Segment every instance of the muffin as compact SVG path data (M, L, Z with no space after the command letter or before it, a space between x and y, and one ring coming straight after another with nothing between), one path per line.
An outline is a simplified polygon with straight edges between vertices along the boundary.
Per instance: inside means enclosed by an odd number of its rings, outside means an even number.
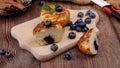
M33 35L35 39L41 46L54 43L59 42L61 41L64 31L64 29L61 25L56 23L57 22L51 22L50 20L46 20L48 21L42 22L35 27L33 31Z
M92 55L96 55L97 54L98 46L96 41L97 39L97 33L93 28L89 30L80 38L80 39L78 43L78 46L81 52L83 52L85 54Z
M66 26L66 24L68 23L70 17L70 13L68 9L66 9L65 7L62 7L63 6L57 5L57 6L46 6L50 8L50 10L46 10L44 9L45 6L43 6L43 9L41 10L41 17L43 21L46 21L46 20L51 20L52 22L56 22L62 25L63 27ZM52 9L52 10L51 10ZM52 12L53 11L53 12ZM52 13L51 12L52 12Z

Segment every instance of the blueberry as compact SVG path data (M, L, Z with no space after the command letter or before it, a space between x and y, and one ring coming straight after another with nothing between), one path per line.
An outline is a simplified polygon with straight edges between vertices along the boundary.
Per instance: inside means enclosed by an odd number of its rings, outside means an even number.
M90 13L89 16L91 18L95 18L97 16L93 13Z
M79 26L81 24L79 23L84 23L82 19L77 19L76 23L75 21L76 26Z
M71 60L72 56L73 55L69 52L66 52L65 55L65 57L67 60Z
M82 27L82 32L86 32L90 29L88 27L84 27L83 29Z
M5 54L6 59L7 58L8 58L12 57L11 53L7 52Z
M52 44L51 49L52 51L56 51L58 49L58 45L54 44Z
M91 18L86 18L85 21L86 24L90 24L91 22Z
M44 26L49 27L51 26L52 22L50 20L46 20L48 21L45 21Z
M44 5L44 1L40 0L39 3L39 5L43 6Z
M58 3L57 5L56 3L55 8L60 7L61 7Z
M78 17L83 17L85 15L81 12L79 12L78 15Z
M76 24L72 24L71 26L70 24L70 29L73 30L77 29L76 28Z
M57 12L60 12L64 9L60 6L59 6L55 8Z
M66 26L68 26L72 25L72 21L69 20Z
M94 44L95 50L98 50L98 46L96 42L96 41L95 39Z
M84 23L77 23L76 26L79 27L86 27L86 23L82 22Z
M88 15L93 12L90 10L88 10L86 14L87 15Z
M69 34L69 38L72 39L73 39L77 36L76 35L74 32L70 32Z
M76 31L78 32L81 32L82 30L82 28L80 27L76 27Z
M81 19L77 19L77 22L76 20L75 24L79 23L83 23L83 20Z
M0 49L0 55L4 55L6 52L4 49Z

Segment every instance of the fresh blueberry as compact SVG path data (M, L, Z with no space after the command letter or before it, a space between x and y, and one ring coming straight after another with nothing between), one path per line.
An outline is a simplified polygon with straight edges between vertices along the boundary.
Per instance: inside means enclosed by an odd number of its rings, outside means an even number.
M56 51L58 49L58 45L54 44L52 44L51 49L52 51Z
M96 16L94 13L90 13L89 16L89 17L94 19Z
M86 18L85 21L86 24L90 24L91 22L91 18Z
M70 32L69 34L69 38L72 39L73 39L77 36L76 35L74 32Z
M44 1L42 0L40 0L39 3L40 6L43 6L44 5Z
M58 3L57 5L56 3L55 8L60 7L61 7Z
M77 29L76 28L76 24L72 24L71 26L70 24L70 29L73 30Z
M76 27L76 31L78 32L81 32L82 30L82 28L80 27Z
M68 26L72 25L72 21L69 20L66 26Z
M60 6L58 6L57 8L56 6L56 11L59 12L60 12L64 9Z
M93 12L90 10L88 10L86 14L87 15L91 14Z
M83 23L83 20L81 19L77 19L77 22L76 20L75 24L79 23Z
M86 32L90 29L88 27L84 27L83 29L82 27L82 32Z
M4 55L6 52L4 49L0 49L0 55Z
M45 21L44 26L49 27L51 26L52 22L50 20L46 20L48 21Z
M94 42L94 46L96 50L98 50L98 46L96 40Z
M79 12L78 15L78 17L83 17L85 15L81 12Z
M72 56L73 55L69 52L66 52L65 55L65 57L67 60L71 60Z
M82 22L84 23L77 23L76 26L79 27L86 27L86 23Z
M7 52L5 54L6 59L7 58L8 58L12 57L11 53Z

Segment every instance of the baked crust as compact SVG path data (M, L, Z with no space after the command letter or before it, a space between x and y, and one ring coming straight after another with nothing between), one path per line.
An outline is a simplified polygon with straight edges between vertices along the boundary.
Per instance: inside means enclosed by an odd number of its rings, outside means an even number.
M62 25L63 27L66 26L66 25L68 22L70 18L70 14L69 10L63 7L63 8L62 12L59 12L55 11L52 15L49 11L43 10L41 10L41 17L43 21L50 20L53 22L56 22ZM54 8L53 6L52 8Z
M93 28L89 30L85 33L84 34L80 39L78 43L78 44L80 51L84 53L85 54L92 55L96 55L97 54L98 46L96 42L97 42L97 30L96 32Z
M44 22L43 21L37 25L34 29L33 31L33 35L45 30L51 28L56 28L64 30L64 29L61 25L54 22L53 21L50 27L48 27L44 26Z
M93 28L89 30L80 38L80 39L78 43L79 48L82 52L86 54L90 54L89 42L90 40L89 39L91 35Z

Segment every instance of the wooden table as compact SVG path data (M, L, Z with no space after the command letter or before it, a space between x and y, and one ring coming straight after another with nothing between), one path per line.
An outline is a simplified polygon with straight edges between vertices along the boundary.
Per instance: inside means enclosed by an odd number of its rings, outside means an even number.
M98 54L95 56L88 56L80 52L77 46L74 48L69 50L72 54L73 55L72 60L69 61L64 58L64 53L47 62L41 62L37 60L33 57L31 53L27 52L27 51L20 48L18 43L15 39L11 37L10 31L12 27L23 22L33 19L39 16L40 14L40 8L41 8L38 4L38 0L36 0L33 4L28 10L26 13L12 16L6 17L0 17L0 49L4 49L12 53L13 55L13 57L9 59L5 58L4 56L0 56L0 68L120 68L120 22L114 18L109 16L101 10L96 8L91 5L86 6L82 6L71 3L59 3L66 7L70 9L91 9L97 12L100 16L100 20L97 26L101 32L98 37L99 41L99 47ZM54 4L54 2L46 2L46 4Z

